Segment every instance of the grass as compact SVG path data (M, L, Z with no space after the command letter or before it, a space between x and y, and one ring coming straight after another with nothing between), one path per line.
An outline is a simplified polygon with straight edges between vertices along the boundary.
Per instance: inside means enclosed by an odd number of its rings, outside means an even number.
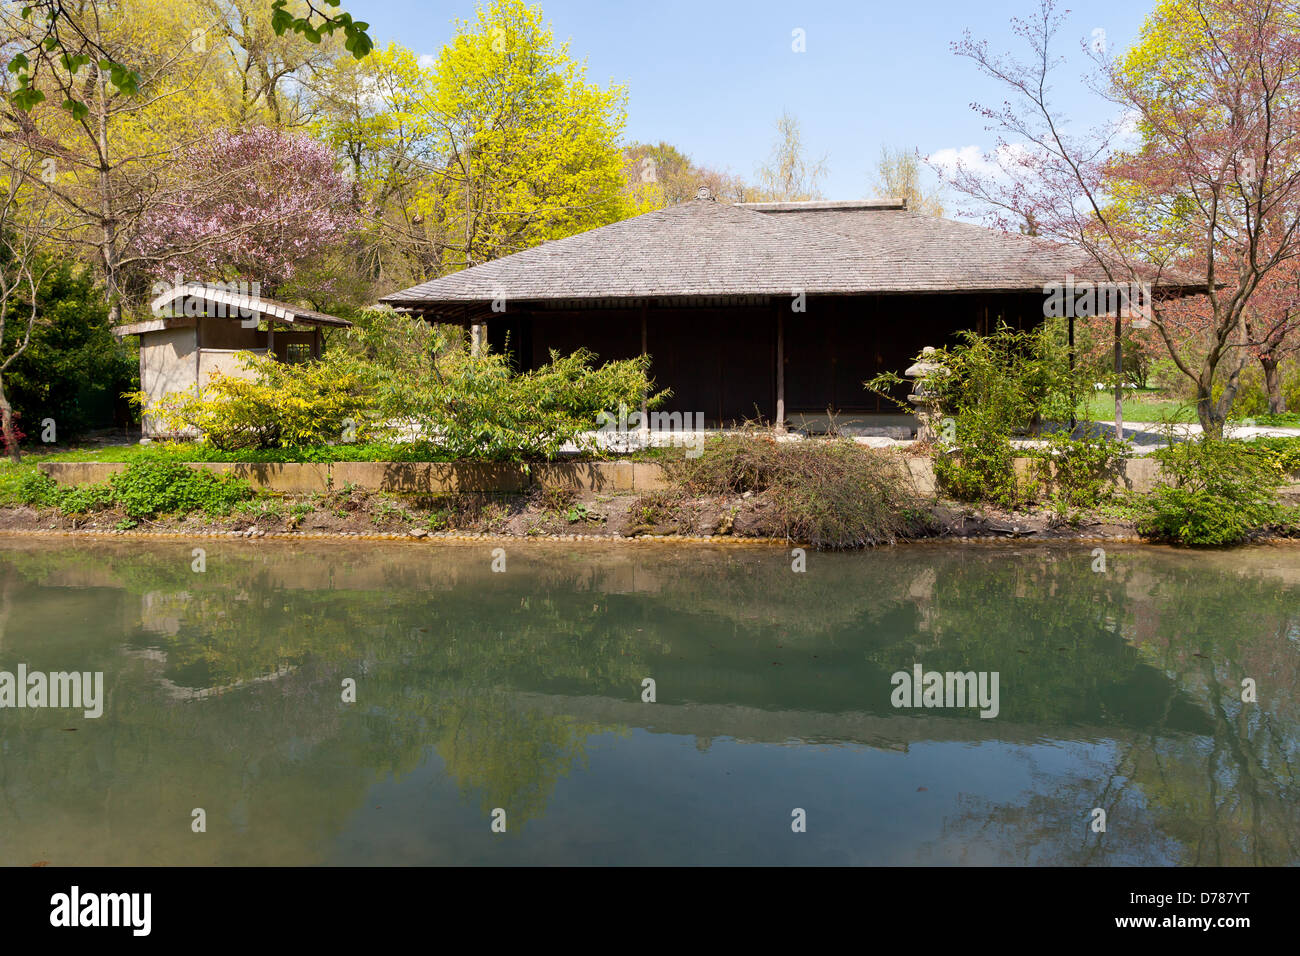
M436 447L422 443L389 444L385 443L345 444L273 449L247 449L224 451L205 444L189 442L161 442L146 445L136 444L61 448L53 451L24 449L22 468L42 461L69 462L131 463L142 460L163 460L187 462L222 462L258 464L293 463L323 463L343 461L368 462L446 462L461 459ZM660 461L681 457L681 450L652 448L631 453L608 456L619 460ZM604 460L591 455L565 456L564 460Z
M1197 423L1195 404L1159 397L1159 392L1140 392L1136 394L1126 393L1122 401L1123 417L1126 422L1151 422ZM1109 422L1114 420L1114 392L1095 392L1080 406L1079 417L1098 422Z

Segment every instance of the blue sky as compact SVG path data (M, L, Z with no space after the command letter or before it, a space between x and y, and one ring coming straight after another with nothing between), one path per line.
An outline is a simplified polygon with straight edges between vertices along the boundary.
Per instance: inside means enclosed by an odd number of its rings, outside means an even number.
M590 80L621 83L629 90L627 139L671 142L700 163L750 176L772 148L775 120L784 109L798 116L810 154L827 157L829 172L822 189L830 199L871 196L871 179L882 144L920 149L922 154L992 146L994 138L970 107L972 101L999 104L1003 92L981 77L969 61L953 56L950 45L967 29L997 50L1018 49L1010 32L1011 17L1032 15L1038 0L892 0L839 0L797 3L768 0L634 0L630 2L545 0L540 4L558 39L570 39L572 54L587 61ZM1109 50L1122 49L1133 41L1152 0L1081 0L1071 5L1061 48L1080 68L1059 73L1057 98L1072 119L1091 123L1107 116L1078 83L1083 63L1077 45L1103 29ZM344 7L370 25L377 44L396 40L422 54L435 54L453 32L452 20L472 16L474 0L345 0ZM792 30L805 30L806 53L792 52Z

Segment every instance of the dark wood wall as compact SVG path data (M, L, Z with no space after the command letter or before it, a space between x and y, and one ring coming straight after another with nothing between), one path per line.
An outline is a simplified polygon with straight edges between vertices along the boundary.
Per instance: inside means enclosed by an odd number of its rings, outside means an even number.
M903 372L924 346L953 344L958 329L991 330L1001 320L1017 328L1029 328L1041 321L1042 296L1036 293L810 297L803 312L793 312L788 297L765 301L750 299L735 305L640 303L561 308L518 305L501 314L484 314L491 348L510 353L520 371L545 363L552 348L564 354L585 347L604 360L631 358L642 351L642 327L656 383L674 391L664 410L702 413L711 424L775 418L778 309L784 324L786 413L821 413L829 408L848 413L893 412L897 408L862 388L862 382L883 371Z

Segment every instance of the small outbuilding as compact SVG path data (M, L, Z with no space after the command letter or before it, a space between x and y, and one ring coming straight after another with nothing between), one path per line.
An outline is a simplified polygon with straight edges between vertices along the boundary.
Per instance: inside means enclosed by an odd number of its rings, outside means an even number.
M352 324L345 319L219 285L181 284L152 300L151 319L114 328L115 336L139 336L141 389L153 403L167 394L203 388L215 374L236 375L247 374L234 356L241 351L270 356L288 364L321 358L323 328L346 328ZM147 414L141 426L144 437L162 437Z

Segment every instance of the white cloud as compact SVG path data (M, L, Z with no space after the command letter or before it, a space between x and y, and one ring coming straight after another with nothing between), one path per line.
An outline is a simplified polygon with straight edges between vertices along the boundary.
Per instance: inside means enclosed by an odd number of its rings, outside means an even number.
M430 69L436 64L436 57L431 54L420 54L417 58L417 65L422 69Z
M938 167L946 174L950 174L960 167L979 174L990 174L996 171L994 167L984 159L984 150L974 144L961 147L940 149L926 157L926 161Z
M977 145L941 149L926 157L927 161L935 165L947 176L955 172L958 167L975 176L1006 178L1009 171L1013 172L1031 157L1036 148L1027 144L1014 143L1000 146L990 155Z

